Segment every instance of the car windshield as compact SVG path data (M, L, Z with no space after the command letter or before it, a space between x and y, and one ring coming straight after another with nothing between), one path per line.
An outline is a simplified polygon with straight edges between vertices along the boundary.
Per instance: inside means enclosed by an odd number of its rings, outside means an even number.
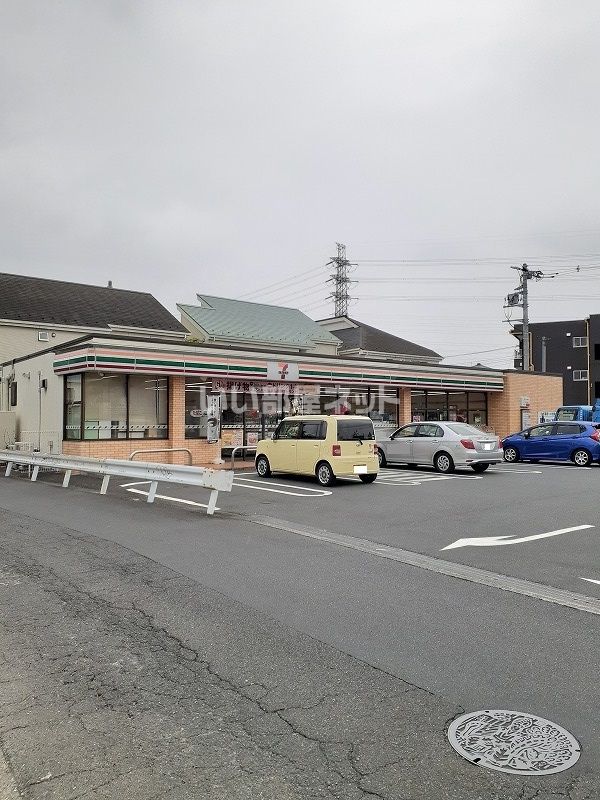
M485 435L482 431L470 425L462 423L448 423L447 426L450 430L457 434L461 436L480 436Z
M338 433L337 435L338 441L367 440L374 440L375 436L372 422L369 419L364 421L360 420L353 421L349 420L338 420Z
M558 412L555 419L562 421L574 421L577 417L577 409L571 408L561 408Z

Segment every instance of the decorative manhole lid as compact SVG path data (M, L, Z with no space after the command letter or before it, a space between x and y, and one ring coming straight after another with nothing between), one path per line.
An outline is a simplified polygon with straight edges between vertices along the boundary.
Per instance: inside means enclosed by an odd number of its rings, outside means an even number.
M466 759L479 766L508 773L540 776L559 772L574 766L580 755L580 744L568 731L556 724L538 716L508 710L485 710L465 714L454 720L449 727L448 738L453 748Z

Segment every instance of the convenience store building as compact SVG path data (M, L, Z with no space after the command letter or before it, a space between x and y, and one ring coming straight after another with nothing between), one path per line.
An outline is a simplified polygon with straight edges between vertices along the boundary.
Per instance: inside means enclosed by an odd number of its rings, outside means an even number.
M182 322L190 333L186 341L162 337L158 333L139 335L108 334L83 336L46 350L1 364L0 396L17 417L17 438L41 450L88 456L126 458L135 450L190 449L194 464L218 463L224 449L251 444L271 433L283 415L297 413L363 413L371 416L381 438L403 422L427 420L462 420L504 436L528 423L535 424L539 413L562 403L561 377L440 364L440 355L347 318L314 322L297 310L202 296L196 306L180 306ZM185 453L152 453L150 460L184 461Z

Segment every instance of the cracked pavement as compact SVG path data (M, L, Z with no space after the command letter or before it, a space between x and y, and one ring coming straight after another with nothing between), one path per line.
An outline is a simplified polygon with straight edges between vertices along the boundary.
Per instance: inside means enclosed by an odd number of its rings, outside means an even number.
M167 800L308 800L312 798L410 800L433 797L437 800L549 800L564 797L573 800L596 800L600 795L596 777L582 764L566 773L528 780L475 767L454 754L446 740L446 725L464 710L434 694L321 643L122 546L68 528L0 509L0 750L0 800L23 798Z

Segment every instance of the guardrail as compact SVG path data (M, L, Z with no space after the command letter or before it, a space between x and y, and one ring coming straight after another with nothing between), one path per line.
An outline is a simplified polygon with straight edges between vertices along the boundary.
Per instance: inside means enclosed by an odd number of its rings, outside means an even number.
M233 471L235 464L235 456L236 452L241 451L245 451L247 450L256 452L257 448L256 446L237 446L232 449L231 456L231 468Z
M189 465L191 465L193 460L193 456L191 451L187 448L164 448L158 449L138 450L134 451L129 455L128 460L133 460L136 455L142 454L155 453L178 452L184 452L188 454L189 460Z
M0 452L0 461L7 464L5 476L9 477L14 465L22 465L32 467L31 480L36 482L40 467L65 471L62 486L67 488L73 471L103 476L100 493L106 494L110 479L114 476L138 480L151 483L147 498L147 503L154 503L158 482L204 487L211 490L206 514L213 515L215 510L219 491L232 491L234 472L227 470L215 470L199 467L113 459L97 459L75 456L52 455L5 450Z

